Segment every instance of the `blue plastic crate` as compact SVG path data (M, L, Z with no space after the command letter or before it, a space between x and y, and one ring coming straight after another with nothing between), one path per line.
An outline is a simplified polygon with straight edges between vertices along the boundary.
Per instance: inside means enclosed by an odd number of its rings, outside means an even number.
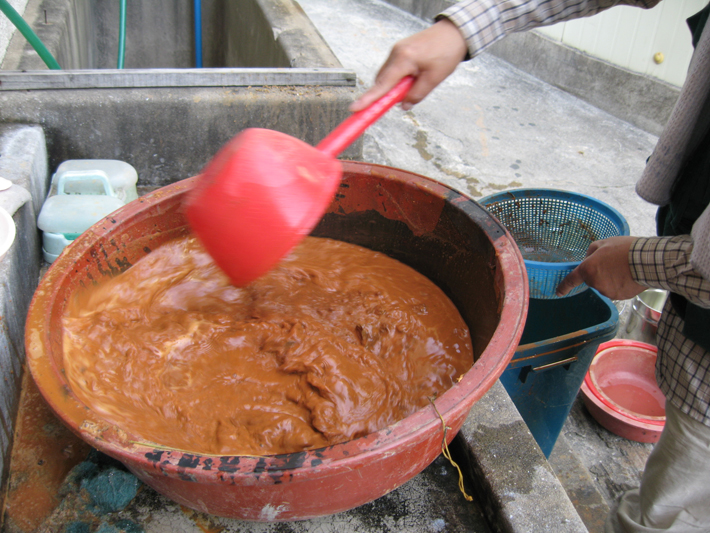
M531 299L526 323L520 343L512 360L500 379L544 454L549 457L599 345L615 337L618 329L618 312L612 301L600 295L597 291L591 289L571 297L554 300Z

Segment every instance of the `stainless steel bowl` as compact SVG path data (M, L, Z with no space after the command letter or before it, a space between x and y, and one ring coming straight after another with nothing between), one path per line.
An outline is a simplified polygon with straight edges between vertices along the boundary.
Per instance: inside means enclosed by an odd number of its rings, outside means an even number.
M647 289L632 299L631 305L631 309L625 331L624 337L630 339L648 343L654 345L656 344L656 333L662 310L668 295L667 291L659 289Z

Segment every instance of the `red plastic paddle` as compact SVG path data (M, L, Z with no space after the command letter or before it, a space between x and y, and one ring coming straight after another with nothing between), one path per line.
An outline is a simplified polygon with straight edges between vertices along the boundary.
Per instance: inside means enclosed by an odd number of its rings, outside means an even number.
M186 212L189 224L209 254L236 286L244 286L266 273L308 235L322 217L334 195L342 175L341 165L336 157L387 111L404 98L415 80L407 76L385 95L365 109L351 115L315 147L288 135L276 131L256 128L246 129L226 144L206 166L186 201Z

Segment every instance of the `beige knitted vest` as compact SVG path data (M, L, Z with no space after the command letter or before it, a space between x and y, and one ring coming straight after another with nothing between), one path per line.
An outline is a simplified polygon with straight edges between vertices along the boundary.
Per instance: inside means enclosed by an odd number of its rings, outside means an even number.
M702 115L710 113L710 22L705 28L693 56L686 80L678 100L643 173L636 186L637 193L646 200L657 205L665 205L669 202L674 182L687 156L691 152L693 140L699 137L694 131L710 118ZM694 243L691 261L693 267L701 273L705 279L710 280L710 205L693 226L691 233Z

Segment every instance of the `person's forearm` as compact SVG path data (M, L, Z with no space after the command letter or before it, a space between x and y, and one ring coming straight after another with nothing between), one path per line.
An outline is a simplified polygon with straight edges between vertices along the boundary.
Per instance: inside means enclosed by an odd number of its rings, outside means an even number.
M447 18L458 27L467 43L468 49L468 59L476 56L492 44L506 35L567 20L589 16L619 4L649 8L658 4L661 0L465 0L450 7L437 16L437 20Z
M423 99L440 83L453 72L465 57L467 52L466 43L456 26L445 18L422 31L399 41L394 45L387 60L381 68L372 87L350 106L352 112L360 111L382 96L405 76L413 76L416 81L402 102L402 107L407 110Z
M427 29L395 43L389 56L376 76L375 83L349 107L352 112L359 112L382 96L405 76L414 76L415 83L402 101L402 108L408 109L425 98L430 92L455 70L460 62L473 57L507 34L592 14L621 3L643 7L652 7L661 0L465 0L452 6L437 16L437 22Z
M691 264L691 256L693 248L693 240L688 234L672 237L659 237L639 238L634 242L629 251L629 259L632 277L640 284L649 287L665 289L685 297L689 301L703 308L710 308L710 281L704 278Z

